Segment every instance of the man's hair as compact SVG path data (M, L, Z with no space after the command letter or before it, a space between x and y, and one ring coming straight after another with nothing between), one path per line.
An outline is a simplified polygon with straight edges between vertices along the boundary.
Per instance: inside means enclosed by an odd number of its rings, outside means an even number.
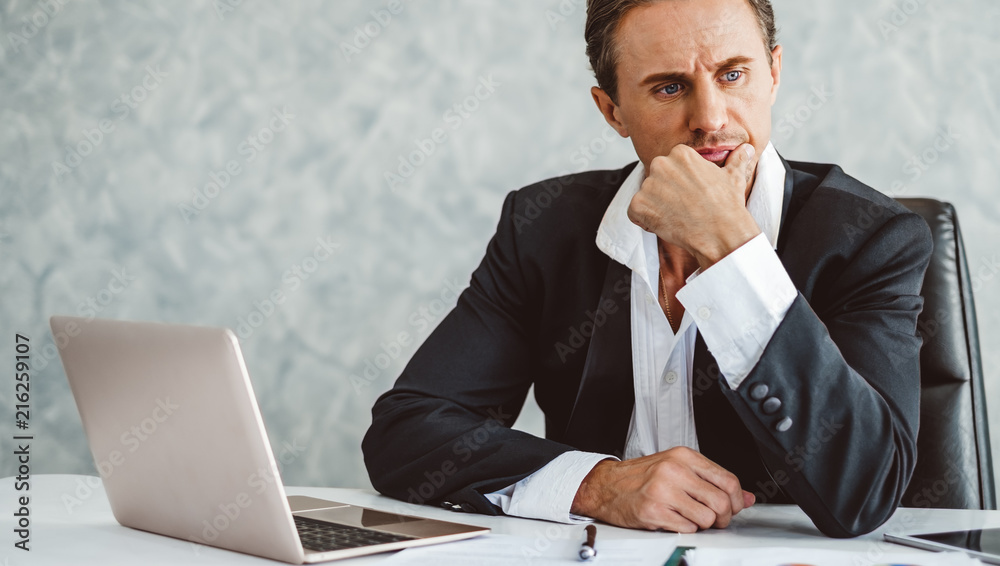
M586 51L599 86L617 105L617 77L616 72L620 57L616 40L616 33L621 21L627 12L634 8L651 4L659 0L588 0L587 19L585 29ZM771 52L777 44L774 13L770 0L747 0L757 19L766 50L769 65L773 63Z

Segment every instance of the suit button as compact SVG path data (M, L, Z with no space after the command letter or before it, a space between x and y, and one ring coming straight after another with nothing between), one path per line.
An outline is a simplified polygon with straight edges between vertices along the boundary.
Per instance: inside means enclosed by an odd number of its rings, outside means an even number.
M781 408L782 404L780 400L776 397L770 397L762 403L762 408L765 414L774 414Z
M780 421L775 425L775 429L779 432L784 432L790 429L793 423L792 419L790 417L786 417Z
M769 388L766 384L760 383L753 386L750 391L750 395L751 399L755 401L759 401L765 397L769 393Z
M675 371L670 371L665 374L664 378L667 384L673 384L678 380L678 375Z

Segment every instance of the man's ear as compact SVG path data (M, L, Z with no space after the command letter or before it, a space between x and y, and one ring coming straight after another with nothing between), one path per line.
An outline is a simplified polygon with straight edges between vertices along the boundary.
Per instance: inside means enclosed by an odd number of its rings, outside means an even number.
M775 104L780 84L780 79L782 63L782 54L783 50L781 45L777 45L772 51L772 59L771 74L773 82L771 93L771 105Z
M609 125L610 125L618 132L621 137L625 138L630 137L626 125L622 122L619 108L607 93L600 88L595 86L590 89L595 103Z

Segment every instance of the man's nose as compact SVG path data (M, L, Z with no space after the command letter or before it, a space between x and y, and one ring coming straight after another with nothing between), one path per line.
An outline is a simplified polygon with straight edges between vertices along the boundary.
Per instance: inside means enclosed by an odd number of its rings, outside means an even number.
M690 109L689 130L694 131L701 130L705 132L712 132L724 129L727 123L728 111L724 94L720 92L716 85L698 85L692 98L693 103Z

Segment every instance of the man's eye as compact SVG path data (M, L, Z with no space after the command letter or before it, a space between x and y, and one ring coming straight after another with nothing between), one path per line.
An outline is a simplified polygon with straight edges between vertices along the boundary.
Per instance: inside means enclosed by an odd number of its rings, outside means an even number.
M742 71L730 71L723 76L729 81L734 82L739 79L742 75Z
M672 95L678 93L680 88L680 84L674 83L664 87L659 90L668 95Z

